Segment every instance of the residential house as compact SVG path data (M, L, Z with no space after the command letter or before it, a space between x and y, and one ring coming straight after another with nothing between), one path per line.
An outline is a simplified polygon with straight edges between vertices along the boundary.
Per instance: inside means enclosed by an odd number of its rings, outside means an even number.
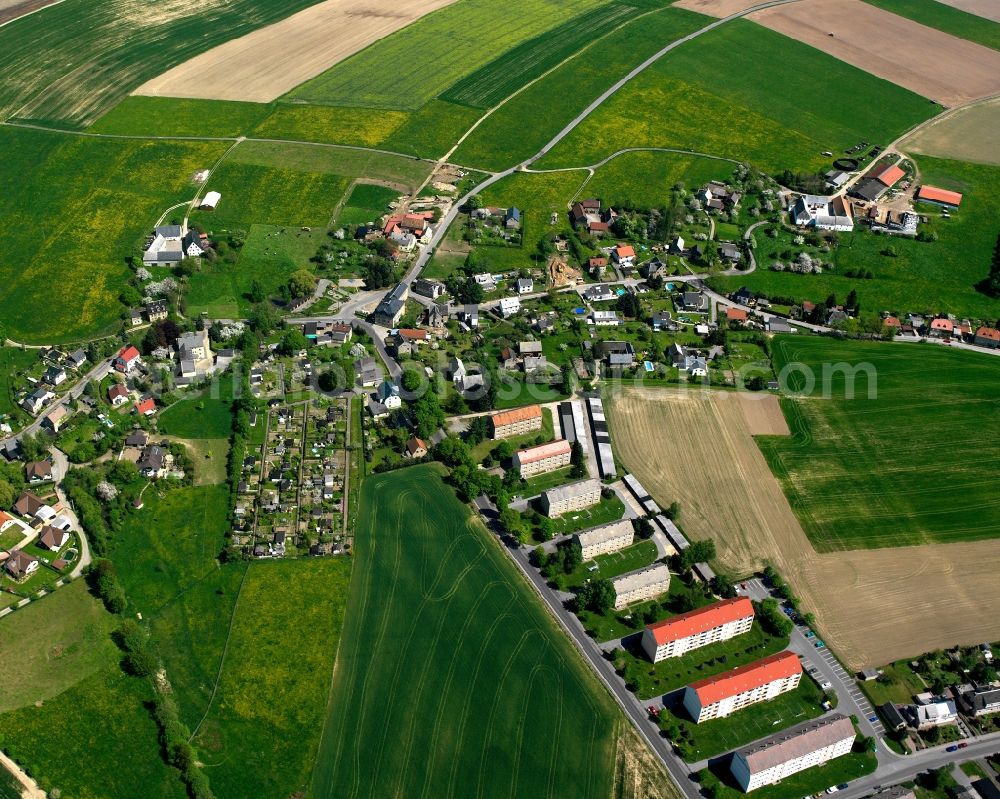
M839 712L819 719L801 723L736 751L730 763L730 769L736 781L746 793L761 787L775 784L788 777L807 769L822 765L851 752L857 734L851 719Z
M738 263L741 259L742 255L737 245L729 242L725 242L719 245L719 255L722 260L733 264Z
M516 314L520 311L520 299L517 297L507 297L509 298L504 298L499 301L499 312L504 318L508 318Z
M374 387L380 378L380 370L374 358L368 357L356 359L353 365L360 387Z
M150 396L146 396L134 405L134 411L137 415L148 416L155 414L156 410L156 404L154 399Z
M975 332L973 341L976 345L992 349L1000 348L1000 330L984 326L980 326Z
M632 603L654 599L668 592L671 575L667 565L663 563L654 564L622 575L613 579L612 584L615 590L616 597L614 607L619 610Z
M993 685L983 686L971 686L965 691L960 694L960 700L966 713L971 716L978 717L1000 712L1000 687Z
M767 331L772 334L783 333L791 333L793 330L790 324L786 320L779 317L772 317L766 322Z
M507 230L516 230L520 228L521 224L521 210L513 206L505 210L504 219L504 225Z
M688 291L683 293L680 299L680 304L683 311L690 313L708 313L710 306L710 302L707 295L698 291Z
M931 321L928 330L928 336L935 338L948 338L954 335L954 322L946 318L936 318Z
M409 295L409 287L405 282L401 282L379 302L371 318L373 324L391 328L396 327L405 310L405 303Z
M542 429L542 409L537 404L524 407L496 413L490 416L490 425L493 439L504 439Z
M466 367L461 359L454 357L450 361L446 371L455 386L460 389L467 375Z
M612 367L630 367L635 365L635 350L631 342L625 341L602 341L599 346L602 354L606 360L608 365Z
M791 652L785 651L693 683L684 690L683 705L696 724L711 719L725 717L752 704L772 699L780 694L796 689L801 678L802 669L798 656Z
M447 306L442 304L433 304L426 309L425 314L425 325L430 328L435 329L440 329L444 328L447 322L449 315Z
M518 469L522 478L528 477L566 467L570 464L571 452L571 445L566 439L560 439L555 441L516 451L512 457L513 468Z
M726 317L729 322L745 323L748 319L747 311L738 308L728 307L726 310Z
M38 542L39 547L54 552L58 552L68 541L70 536L67 531L48 525L46 525L39 531Z
M750 631L755 616L753 604L745 596L732 599L726 599L649 625L645 628L641 641L644 651L653 663L672 657L679 657L696 648L727 640Z
M909 708L910 714L914 721L914 726L920 729L928 729L932 727L947 725L956 723L958 715L954 701L941 698L937 698L929 702L917 704Z
M596 310L591 313L590 318L591 323L597 326L620 326L621 320L615 310Z
M200 377L210 371L213 365L213 355L207 329L179 336L176 343L180 376L187 378Z
M4 564L4 568L14 580L20 581L25 579L37 571L40 561L20 550L15 549L10 552L8 558Z
M423 440L417 437L413 437L406 442L406 447L405 456L412 459L418 459L426 456L428 452L428 446Z
M55 433L58 433L63 421L69 416L69 412L64 405L58 405L47 414L42 421L42 426L46 427Z
M634 266L636 256L634 248L630 245L618 244L612 251L612 257L615 263L620 266L627 267Z
M379 402L383 404L388 410L394 410L400 408L402 405L399 386L389 380L384 380L379 386L376 392L376 396Z
M594 276L599 277L601 276L608 265L608 258L601 256L589 257L588 264L588 269Z
M34 416L49 402L56 397L50 390L41 387L36 389L25 397L21 403L21 407L30 414Z
M141 357L139 351L132 345L127 345L121 349L112 361L112 365L115 370L124 374L131 374L134 369L141 364Z
M373 394L367 398L366 405L367 409L374 420L381 420L387 418L389 414L389 408L377 399L377 397Z
M43 375L43 381L56 387L66 381L67 377L66 371L61 367L54 365L50 365L45 371Z
M790 214L794 223L799 226L812 226L818 229L847 232L853 230L853 220L843 197L828 197L812 195L800 195L790 208ZM876 184L875 196L869 199L875 200L885 189L884 185Z
M67 356L67 362L70 367L74 369L79 369L87 362L88 358L85 351L82 349L78 349Z
M136 464L141 475L148 478L156 478L165 477L167 470L167 452L161 447L157 445L148 445L143 451Z
M550 517L557 517L566 513L587 508L600 502L602 486L597 479L588 479L582 481L544 491L541 495L541 505L543 513Z
M435 280L424 278L418 278L414 281L412 289L414 293L433 299L436 299L444 293L446 287L440 282Z
M586 300L590 302L601 302L613 300L617 299L617 294L606 284L596 284L589 287L584 291L583 295Z
M460 321L465 323L470 328L478 328L479 324L479 309L478 305L470 304L466 304L459 313L459 317Z
M655 312L651 317L651 324L654 331L659 332L666 330L671 330L674 326L671 313L666 311Z
M687 355L685 348L673 341L668 347L666 351L666 356L672 366L679 368L683 366Z
M134 327L142 324L144 320L142 308L130 308L128 312L128 319L132 327Z
M28 462L25 467L27 481L33 484L48 481L52 479L52 468L51 463L47 460Z
M126 403L129 398L129 391L124 384L115 382L108 388L108 394L109 400L113 407L118 407Z
M708 369L707 362L704 357L696 354L686 354L683 360L678 366L679 371L687 373L691 377L706 377L708 373Z
M530 278L519 278L517 281L517 290L519 295L531 294L534 290L533 280Z
M576 539L581 548L583 561L589 561L600 555L618 551L631 545L634 541L634 530L631 520L624 519L584 530L576 534Z
M145 317L151 322L165 320L168 316L169 307L166 299L156 299L145 303L144 310Z
M25 490L20 495L18 499L13 506L13 510L19 515L25 518L33 518L43 509L49 507L38 496L29 491Z
M830 309L825 322L826 326L831 327L836 324L846 322L849 317L845 310L837 308Z

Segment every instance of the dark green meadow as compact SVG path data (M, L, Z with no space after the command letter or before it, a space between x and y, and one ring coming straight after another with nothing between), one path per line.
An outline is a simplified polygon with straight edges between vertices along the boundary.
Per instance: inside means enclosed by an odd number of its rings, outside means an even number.
M1000 536L1000 405L1000 358L959 351L933 344L865 343L785 336L775 339L772 352L776 370L796 374L794 364L804 364L817 376L816 395L809 399L785 398L781 402L793 434L790 438L760 437L757 441L817 551L903 546L988 539ZM820 396L824 364L870 364L876 374L877 396L870 400L864 372L855 380L855 399L846 398L847 379L843 371L832 372L828 397ZM796 389L802 377L794 377L791 386Z
M565 167L592 164L622 148L648 146L678 147L747 161L766 171L829 169L823 150L839 152L863 139L885 145L916 124L938 112L940 107L898 86L875 77L808 46L744 20L734 20L669 53L615 94L537 164L541 167ZM816 75L823 75L823 91L817 91Z
M927 2L923 0L864 0L870 4L890 12L944 32L1000 51L1000 24L981 16L966 12L942 2Z
M236 137L247 134L271 110L268 104L229 101L139 96L128 96L87 129L91 133L144 136Z
M491 536L454 497L434 467L420 466L365 480L347 617L325 727L311 789L312 797L367 796L551 796L608 797L611 793L617 718L613 706Z

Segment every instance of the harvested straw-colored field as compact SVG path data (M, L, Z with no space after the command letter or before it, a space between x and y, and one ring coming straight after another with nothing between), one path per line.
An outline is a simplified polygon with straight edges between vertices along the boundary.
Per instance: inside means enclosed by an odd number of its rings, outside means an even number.
M995 0L937 0L937 1L969 13L998 22L1000 22L1000 7Z
M857 0L808 0L754 12L749 18L771 29L814 47L843 61L949 107L1000 93L1000 52L950 35Z
M957 110L921 129L902 143L901 147L907 152L970 162L1000 165L1000 100L991 100L969 107Z
M681 525L693 538L710 537L716 541L721 561L734 572L746 573L769 561L790 581L808 609L815 611L822 634L852 668L879 664L937 647L1000 638L1000 598L995 590L995 576L1000 566L1000 548L992 541L880 549L817 553L804 533L781 488L752 437L755 431L776 433L775 414L781 414L776 398L703 391L630 389L609 401L612 438L618 456L660 504L681 503Z
M140 86L135 92L140 95L269 102L373 43L436 9L449 5L455 0L399 0L386 9L371 0L327 0L281 21L216 47L181 64Z

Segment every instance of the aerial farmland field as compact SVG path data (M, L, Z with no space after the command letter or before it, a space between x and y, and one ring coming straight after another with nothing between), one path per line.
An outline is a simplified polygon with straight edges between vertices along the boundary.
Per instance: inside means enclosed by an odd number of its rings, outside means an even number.
M600 5L598 0L517 0L501 5L485 0L462 0L422 19L371 46L290 92L288 96L294 99L331 104L414 110L446 90L459 79L490 62L497 55Z
M0 27L0 119L18 118L73 128L86 127L146 80L183 61L218 44L282 18L310 5L312 0L208 0L194 4L173 0L150 10L147 4L134 0L95 3L84 0L68 0Z
M310 793L315 797L412 795L551 796L607 797L611 795L618 712L489 534L443 483L435 467L419 466L384 476L369 477L364 484L355 566L346 620L325 729Z
M1000 25L996 22L952 6L943 2L925 2L921 0L864 0L870 4L919 23L967 40L989 47L1000 50Z
M0 215L5 223L0 234L0 249L4 254L0 271L5 287L0 304L8 337L29 342L65 342L112 331L123 309L116 300L129 274L125 261L142 244L144 236L168 207L193 197L197 188L190 182L194 171L211 166L225 148L225 142L105 140L6 127L0 129L0 147L6 156L0 166ZM39 301L44 302L45 313L39 313Z
M935 105L911 92L874 77L796 41L738 19L672 51L613 96L535 166L564 167L592 164L622 148L648 146L678 147L747 161L769 172L785 169L808 170L829 167L822 151L841 151L863 139L884 144L937 111ZM740 52L746 56L741 69L733 71L729 53ZM816 93L816 74L825 75L824 92ZM772 69L774 62L783 64L780 70Z
M262 104L226 101L130 96L123 100L88 128L88 132L119 135L150 136L236 137L247 134L269 111L270 106Z

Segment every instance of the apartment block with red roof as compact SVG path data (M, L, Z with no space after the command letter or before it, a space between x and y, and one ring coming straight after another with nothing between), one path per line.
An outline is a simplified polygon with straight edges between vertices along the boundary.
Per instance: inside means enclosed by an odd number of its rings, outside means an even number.
M654 663L673 657L679 657L694 649L714 643L727 640L750 631L754 617L754 606L746 596L718 601L710 605L646 626L641 641L643 649Z
M571 457L571 445L566 439L560 439L555 441L533 447L520 450L514 453L513 460L514 467L519 469L522 478L555 470L569 465Z
M685 690L683 702L685 708L693 720L698 723L717 718L722 718L753 704L770 700L797 687L801 678L802 670L799 659L794 653L785 651L706 679L690 684Z

